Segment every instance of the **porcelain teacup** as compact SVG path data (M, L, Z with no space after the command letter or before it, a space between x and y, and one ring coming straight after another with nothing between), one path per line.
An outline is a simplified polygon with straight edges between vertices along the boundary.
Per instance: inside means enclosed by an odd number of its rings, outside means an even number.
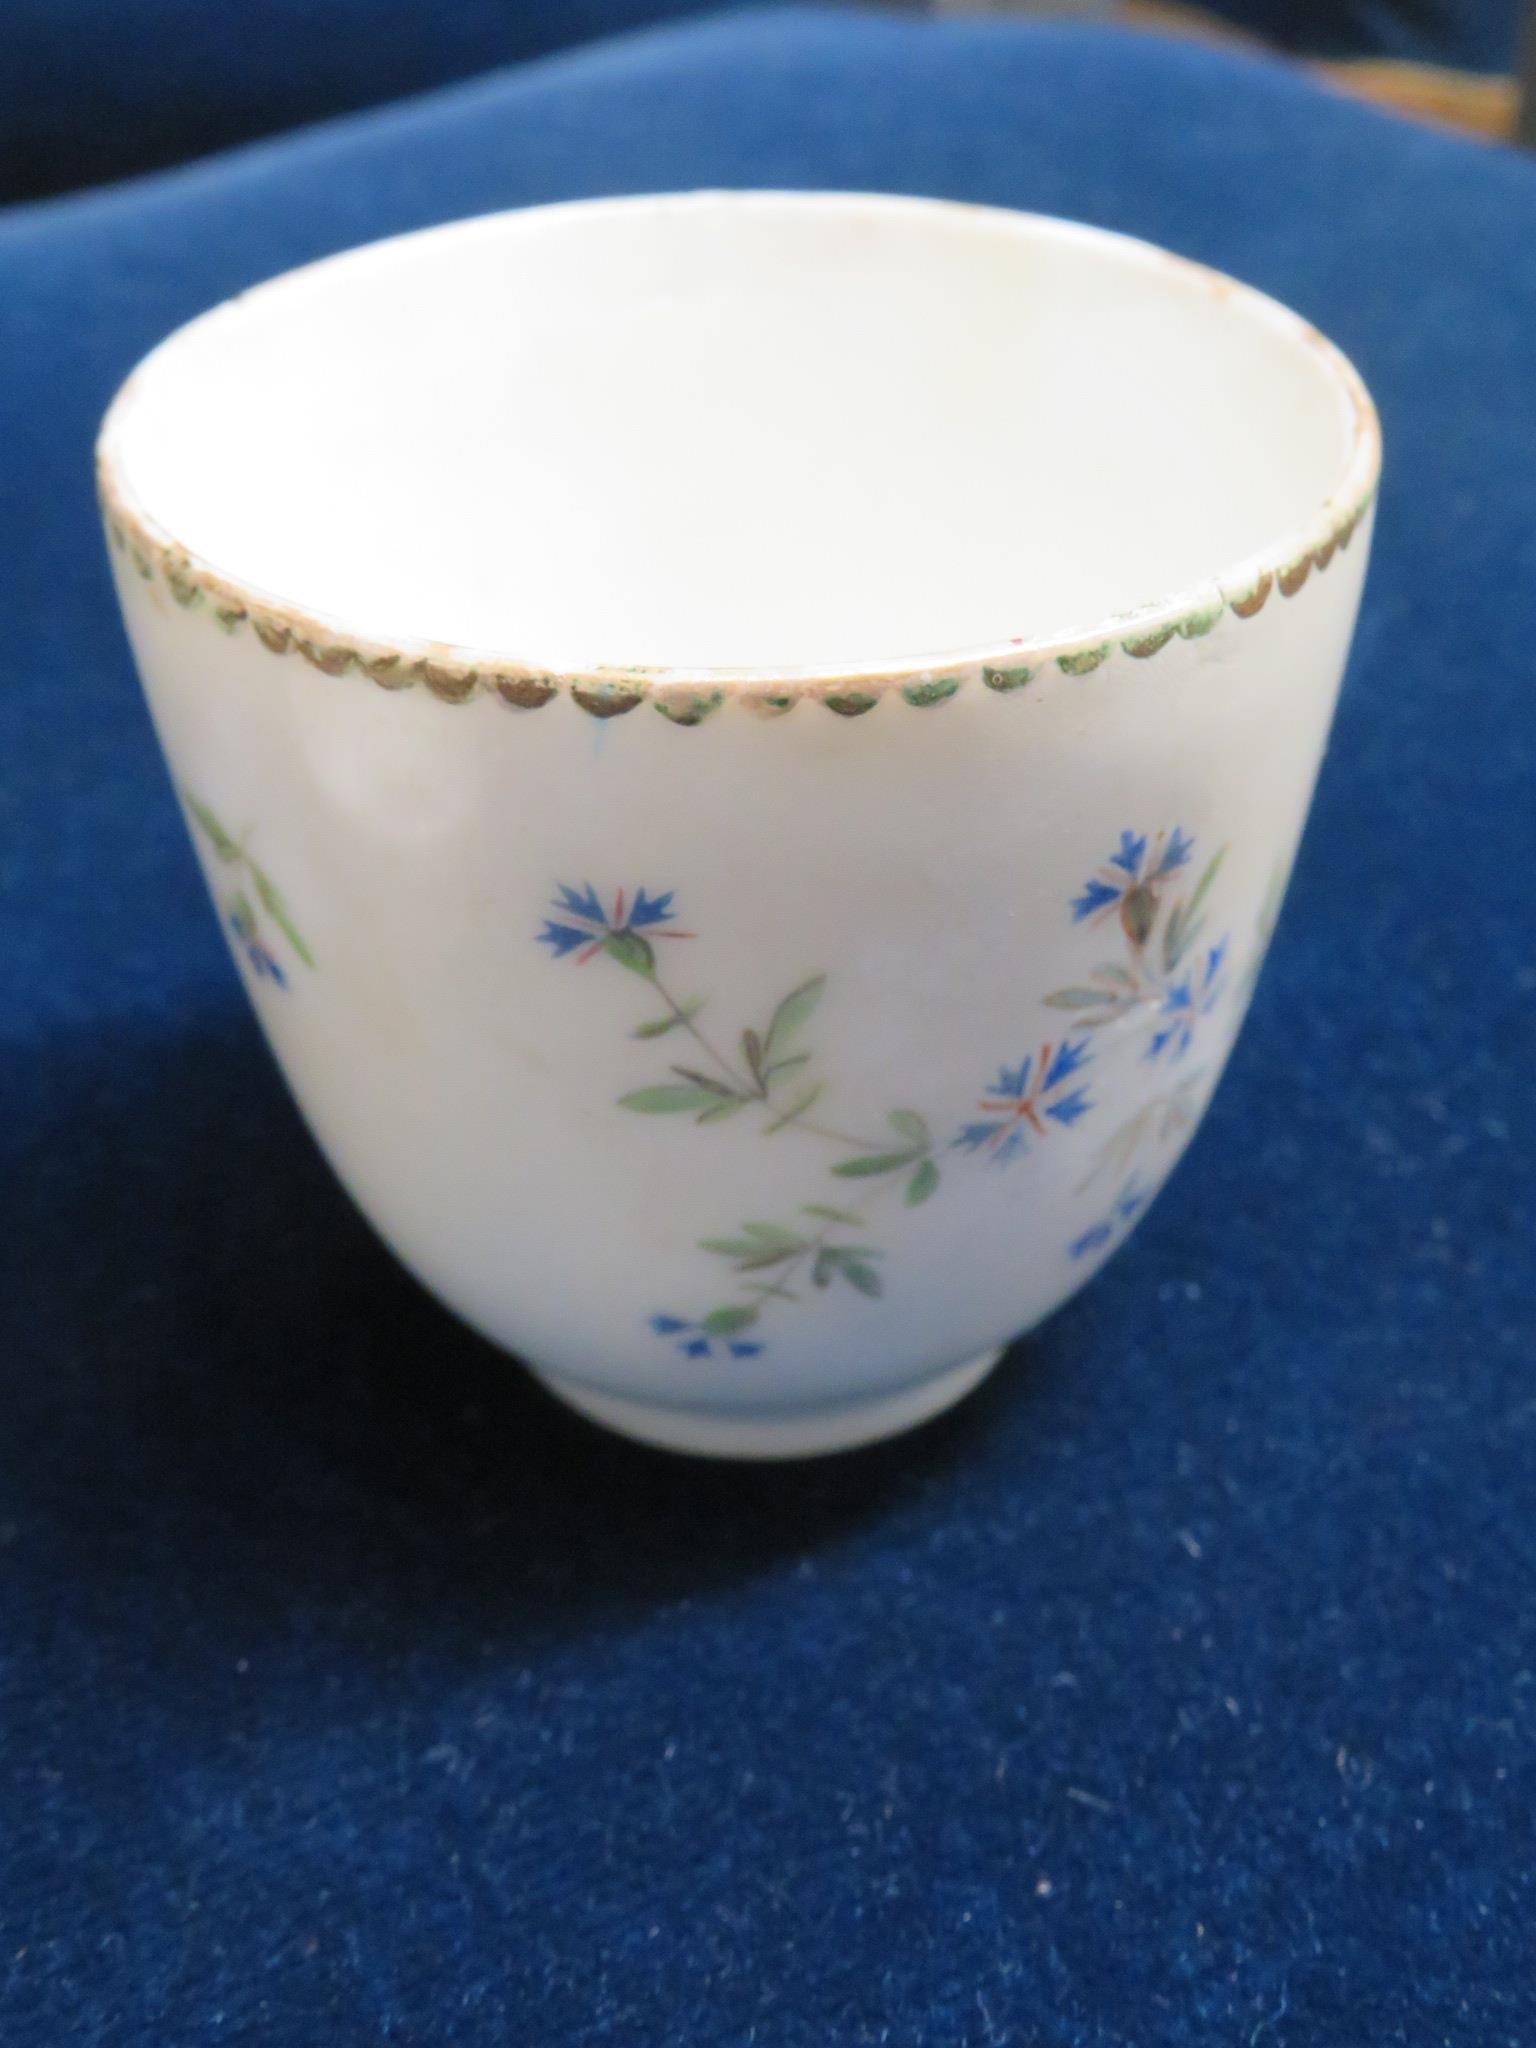
M765 1457L841 1448L903 1429L951 1403L1090 1277L1145 1213L1209 1103L1257 973L1308 807L1360 598L1379 457L1374 410L1332 345L1271 299L1165 252L1094 229L1003 211L872 195L705 193L551 206L456 224L344 254L261 286L182 328L140 365L107 414L97 468L123 610L159 736L240 975L304 1116L357 1204L426 1286L580 1409L633 1436L696 1452Z

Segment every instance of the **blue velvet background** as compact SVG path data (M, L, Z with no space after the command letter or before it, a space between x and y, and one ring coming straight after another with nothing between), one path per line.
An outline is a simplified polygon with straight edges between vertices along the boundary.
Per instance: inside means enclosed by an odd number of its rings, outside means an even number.
M0 15L0 203L136 174L287 128L669 17L698 13L707 0L340 0L60 0L5 0ZM1206 0L1214 12L1282 47L1331 55L1381 55L1506 71L1514 67L1519 0Z
M1535 2037L1533 1497L1536 639L1536 164L1388 121L1267 66L1101 33L783 13L668 28L111 192L0 215L0 2041L8 2048L555 2042L743 2047L1411 2043L1526 2048ZM1281 293L1341 340L1381 399L1390 461L1359 648L1285 920L1238 1057L1185 1168L1123 1255L966 1407L914 1439L823 1465L740 1471L674 1461L590 1431L424 1299L369 1236L312 1150L259 1043L196 876L115 620L87 480L93 424L120 375L168 327L250 280L361 238L500 204L705 182L899 188L1051 209L1156 237Z
M0 25L0 200L25 198L142 172L282 129L390 99L659 19L698 12L709 0L335 0L84 0L5 0ZM1461 4L1512 7L1516 0L1461 0Z

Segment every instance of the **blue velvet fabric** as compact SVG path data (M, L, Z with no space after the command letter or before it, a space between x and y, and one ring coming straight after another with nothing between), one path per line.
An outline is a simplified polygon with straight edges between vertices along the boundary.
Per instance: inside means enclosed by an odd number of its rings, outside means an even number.
M0 2038L7 2048L563 2043L815 2048L838 2044L1525 2048L1536 2038L1533 1589L1536 726L1536 164L1383 119L1272 66L1104 33L787 12L656 31L141 184L0 219L0 1931ZM1236 1061L1186 1165L1123 1255L965 1407L916 1437L842 1461L743 1472L652 1455L586 1427L426 1300L367 1232L316 1157L259 1042L195 873L114 617L87 474L94 421L120 375L168 327L255 278L356 240L496 205L703 182L893 188L1043 208L1150 235L1277 291L1342 340L1382 401L1390 464L1356 659L1286 917Z
M0 37L0 204L121 178L661 19L700 12L711 0L458 0L431 6L406 0L240 0L237 8L211 0L5 0ZM1337 55L1377 54L1493 69L1513 69L1518 0L1210 0L1213 10L1283 48Z
M0 29L0 204L134 175L265 135L396 98L660 19L699 12L710 0L451 0L435 6L412 0L120 0L5 0Z

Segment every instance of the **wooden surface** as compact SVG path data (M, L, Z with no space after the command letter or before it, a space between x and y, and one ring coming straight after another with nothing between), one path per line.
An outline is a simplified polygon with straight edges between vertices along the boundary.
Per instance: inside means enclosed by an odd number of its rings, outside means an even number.
M1536 3L1527 7L1523 68L1527 85L1522 124L1522 94L1517 79L1386 60L1310 61L1310 67L1344 91L1408 116L1495 140L1520 139L1536 147ZM1198 7L1173 0L1121 0L1112 12L1129 24L1157 32L1190 35L1207 40L1261 47L1257 39Z

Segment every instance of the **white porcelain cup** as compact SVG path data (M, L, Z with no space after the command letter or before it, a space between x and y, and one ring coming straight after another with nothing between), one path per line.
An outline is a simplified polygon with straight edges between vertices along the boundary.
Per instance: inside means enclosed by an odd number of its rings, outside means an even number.
M1303 824L1358 605L1379 456L1374 410L1348 363L1297 316L1236 283L1140 243L1033 216L894 197L706 192L557 206L466 222L346 254L262 286L181 329L138 367L106 417L98 471L124 613L162 744L248 993L307 1120L352 1195L423 1282L585 1412L635 1436L692 1451L766 1457L841 1448L899 1430L948 1405L1090 1276L1146 1209L1204 1111L1240 1023Z

